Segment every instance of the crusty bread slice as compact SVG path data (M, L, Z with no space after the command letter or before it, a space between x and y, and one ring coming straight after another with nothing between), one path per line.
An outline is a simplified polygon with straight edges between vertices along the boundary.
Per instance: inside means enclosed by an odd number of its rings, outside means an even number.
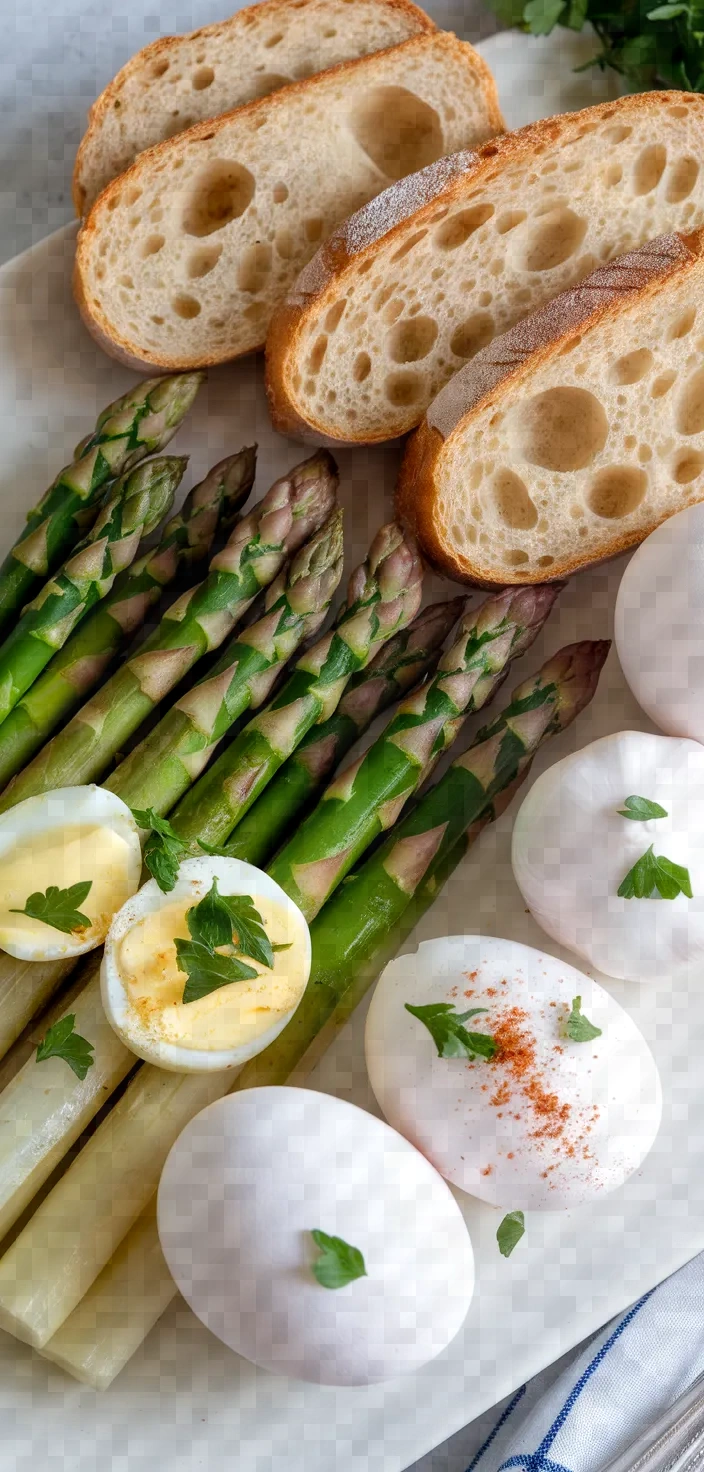
M704 495L704 230L661 237L606 265L495 340L449 382L434 401L407 447L397 490L397 511L414 530L429 560L453 578L489 587L561 578L637 544L663 520Z
M189 131L142 154L132 168L103 192L79 233L74 281L77 300L88 327L108 352L133 366L151 365L180 370L224 361L263 345L272 311L318 245L340 219L385 188L390 181L447 152L491 137L502 125L493 77L473 47L444 32L433 32L358 61L345 63Z
M648 93L533 124L472 153L445 160L396 185L339 227L308 265L273 318L267 345L267 381L275 427L332 443L387 440L410 430L448 379L490 339L607 260L660 234L704 225L704 96L678 93Z
M73 189L76 212L82 216L111 180L127 170L141 151L192 126L334 65L398 44L414 35L434 31L434 23L410 0L266 0L240 11L228 19L181 36L167 36L143 48L120 71L92 106L75 164Z

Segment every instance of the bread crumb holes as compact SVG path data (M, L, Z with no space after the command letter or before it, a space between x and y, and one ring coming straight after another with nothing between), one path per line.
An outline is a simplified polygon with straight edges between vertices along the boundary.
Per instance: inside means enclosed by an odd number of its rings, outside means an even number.
M418 361L426 357L431 350L437 338L438 332L437 322L431 316L417 316L412 319L406 319L399 321L389 334L387 340L387 352L392 361L402 364Z
M648 484L647 477L644 471L634 466L620 466L616 465L603 468L595 476L589 487L585 498L587 506L599 518L610 520L619 520L631 514L639 507L645 496Z
M211 86L215 77L214 69L210 66L200 66L193 74L191 79L193 90L198 91L205 90Z
M173 312L182 319L187 320L193 319L199 315L202 309L200 303L194 297L183 294L173 298L171 304Z

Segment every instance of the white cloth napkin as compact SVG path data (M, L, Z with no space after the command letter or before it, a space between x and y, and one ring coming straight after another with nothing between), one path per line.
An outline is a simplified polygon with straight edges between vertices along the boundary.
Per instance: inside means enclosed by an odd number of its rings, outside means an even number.
M620 1315L577 1352L546 1389L545 1376L539 1376L495 1409L494 1423L470 1462L467 1472L573 1472L599 1472L628 1450L655 1424L704 1371L704 1252Z

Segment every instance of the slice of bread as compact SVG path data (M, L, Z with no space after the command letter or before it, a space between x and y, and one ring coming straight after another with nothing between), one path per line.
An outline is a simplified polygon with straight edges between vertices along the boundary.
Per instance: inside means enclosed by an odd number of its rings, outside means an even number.
M460 581L491 587L561 578L636 545L663 520L704 495L704 230L661 237L599 269L484 348L439 394L407 447L397 490L397 513L412 527L432 564Z
M82 216L111 180L127 170L141 151L173 136L200 121L213 117L343 61L355 59L400 43L414 35L434 31L434 23L410 0L268 0L240 11L228 19L181 36L167 36L143 48L121 70L90 108L87 131L80 145L74 170L73 193L77 213Z
M345 63L193 129L142 154L132 168L103 192L79 233L74 281L77 300L88 328L107 351L130 365L182 369L225 361L263 345L271 313L334 224L397 178L444 153L486 139L503 126L494 83L485 63L473 48L447 33L433 32L358 61Z
M267 378L273 420L276 428L332 443L381 441L410 431L448 379L493 337L607 260L657 235L704 225L704 96L671 92L642 94L531 125L476 151L447 160L397 184L338 228L307 267L272 320L267 347Z

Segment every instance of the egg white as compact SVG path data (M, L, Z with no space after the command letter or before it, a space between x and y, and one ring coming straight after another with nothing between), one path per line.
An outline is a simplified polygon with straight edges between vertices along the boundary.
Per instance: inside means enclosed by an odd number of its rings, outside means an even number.
M414 954L398 958L385 969L373 995L366 1022L365 1047L369 1078L376 1098L390 1124L411 1140L449 1181L482 1200L504 1209L556 1210L595 1200L621 1185L643 1161L657 1134L663 1105L658 1070L645 1040L629 1014L597 983L552 956L510 941L480 936L455 936L423 943ZM505 1062L441 1057L426 1025L405 1008L406 1002L416 1006L447 1002L457 1012L480 1006L487 1010L464 1024L467 1029L489 1034L516 1008L521 1032L534 1040L535 1063L521 1079ZM590 1042L571 1042L565 1035L565 1022L575 996L582 996L582 1012L603 1034ZM570 1111L559 1135L549 1137L558 1117L540 1112L541 1099L553 1093ZM529 1092L535 1080L538 1086L537 1109Z
M442 1351L460 1329L473 1294L473 1252L464 1219L449 1189L425 1158L384 1122L347 1101L299 1087L264 1087L243 1090L211 1105L186 1126L166 1161L158 1194L158 1228L167 1263L184 1297L205 1325L235 1351L265 1369L322 1384L362 1385L391 1378L417 1369ZM334 1290L321 1287L311 1269L318 1254L310 1233L316 1228L340 1238L363 1253L367 1275Z
M42 841L56 836L63 829L68 830L85 826L108 830L124 842L126 866L125 878L128 894L136 892L141 878L142 858L139 831L130 810L122 800L110 791L94 784L56 789L24 800L0 815L0 866L4 862L12 863L12 851L19 844L36 845L40 861ZM0 919L0 947L17 958L29 961L48 961L82 955L100 945L104 938L103 934L79 932L69 934L40 922L20 933L11 929L11 918L8 914L6 927ZM66 877L60 871L47 876L48 882L62 888L66 887ZM43 891L41 883L34 881L31 892ZM84 873L83 880L94 879L94 873Z
M184 861L180 866L176 887L164 894L152 878L122 908L114 918L107 937L101 971L101 992L106 1015L123 1042L139 1057L164 1069L181 1072L221 1071L239 1066L265 1049L280 1033L292 1016L303 994L310 973L311 955L310 935L306 921L297 906L268 875L254 866L234 858L202 856ZM181 900L194 907L209 891L217 878L220 894L249 894L256 907L258 900L271 900L285 913L295 949L290 952L300 981L293 1005L254 1038L235 1046L200 1048L169 1041L158 1018L149 1025L134 1005L120 965L120 949L123 941L133 927L150 914ZM225 987L212 994L215 1006L232 988Z

